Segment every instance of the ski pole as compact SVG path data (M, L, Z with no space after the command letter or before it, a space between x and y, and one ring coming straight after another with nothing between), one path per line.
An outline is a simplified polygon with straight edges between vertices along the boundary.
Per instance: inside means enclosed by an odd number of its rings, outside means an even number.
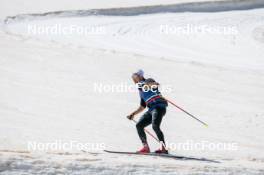
M208 124L207 124L196 117L185 110L177 105L171 101L163 97L163 99L164 99L171 104L182 111L183 112L185 113L196 120L201 123L205 126L208 127Z

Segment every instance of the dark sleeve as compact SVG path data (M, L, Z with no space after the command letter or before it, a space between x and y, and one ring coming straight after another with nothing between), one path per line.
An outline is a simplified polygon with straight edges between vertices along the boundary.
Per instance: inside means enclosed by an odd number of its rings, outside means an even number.
M156 83L158 85L160 84L157 82L152 78L149 78L145 80L145 83Z
M146 106L146 105L145 101L141 98L140 105L141 106L145 108Z
M156 82L153 78L149 78L144 81L147 83L152 83Z

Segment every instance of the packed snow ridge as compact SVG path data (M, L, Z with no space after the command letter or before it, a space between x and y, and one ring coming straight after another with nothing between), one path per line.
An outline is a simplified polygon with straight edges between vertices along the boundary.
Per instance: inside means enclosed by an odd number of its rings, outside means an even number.
M96 15L119 16L131 16L147 14L163 13L196 12L218 12L225 11L242 10L246 10L260 8L264 8L264 0L220 0L218 1L192 2L164 5L142 6L136 7L127 7L119 8L101 9L79 10L58 11L35 14L22 14L5 18L5 23L8 23L14 20L18 20L34 18L39 17L68 17L87 16Z

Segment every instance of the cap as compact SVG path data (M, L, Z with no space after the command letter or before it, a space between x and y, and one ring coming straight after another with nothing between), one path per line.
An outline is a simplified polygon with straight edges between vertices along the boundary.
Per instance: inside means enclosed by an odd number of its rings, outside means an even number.
M137 75L141 77L144 77L144 71L141 69L140 68L137 72L133 73L133 75Z

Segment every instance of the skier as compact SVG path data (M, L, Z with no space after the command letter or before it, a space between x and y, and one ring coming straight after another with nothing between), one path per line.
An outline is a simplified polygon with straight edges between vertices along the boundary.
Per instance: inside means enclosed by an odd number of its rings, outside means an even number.
M148 111L143 114L137 123L136 126L139 137L143 145L143 148L138 151L138 153L150 153L150 149L148 145L144 128L152 123L152 127L156 134L161 144L161 148L155 151L155 153L169 154L167 150L166 150L164 137L163 133L160 128L160 125L163 117L166 113L166 108L168 104L166 100L162 98L161 94L158 89L159 83L158 83L154 80L151 78L145 79L144 77L144 73L141 69L137 72L132 74L132 78L134 82L137 86L139 91L140 99L140 107L128 116L126 117L131 120L135 118L133 117L143 111L146 107L148 107Z

